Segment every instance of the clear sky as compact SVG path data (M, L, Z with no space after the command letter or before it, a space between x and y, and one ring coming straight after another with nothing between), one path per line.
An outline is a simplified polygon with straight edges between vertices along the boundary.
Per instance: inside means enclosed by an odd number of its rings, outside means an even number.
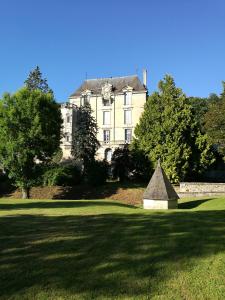
M204 97L213 92L221 93L221 81L225 79L225 0L80 0L0 0L0 97L5 91L13 92L22 86L30 71L38 65L53 90L58 101L66 101L68 97L81 83L86 78L93 78L131 75L136 73L142 78L142 68L147 68L149 93L156 90L158 81L167 73L174 76L177 86L181 87L187 95Z

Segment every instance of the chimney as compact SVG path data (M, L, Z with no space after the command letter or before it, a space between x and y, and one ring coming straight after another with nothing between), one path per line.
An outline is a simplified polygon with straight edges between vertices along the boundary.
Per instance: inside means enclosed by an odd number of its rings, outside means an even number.
M147 86L147 69L143 69L143 83L146 88Z

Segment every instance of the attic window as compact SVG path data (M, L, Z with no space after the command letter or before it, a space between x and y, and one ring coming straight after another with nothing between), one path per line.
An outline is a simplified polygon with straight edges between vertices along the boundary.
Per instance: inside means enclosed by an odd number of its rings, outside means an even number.
M81 100L81 105L84 106L88 104L90 104L90 95L88 94L86 95L82 95Z

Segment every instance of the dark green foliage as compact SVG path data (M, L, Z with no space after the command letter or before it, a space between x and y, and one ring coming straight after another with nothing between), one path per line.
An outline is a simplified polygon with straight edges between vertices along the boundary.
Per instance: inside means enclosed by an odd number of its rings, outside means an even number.
M45 168L45 169L44 173L42 177L44 187L45 186L73 186L79 184L81 181L81 173L77 167L72 165L68 166L58 165L50 165Z
M29 188L37 184L38 178L40 174L40 167L43 162L50 161L52 157L59 148L60 142L60 133L62 121L59 106L54 100L52 94L45 94L38 90L31 91L25 87L13 95L5 94L0 102L0 163L11 179L15 182L16 186L21 188L24 192L23 197L28 197Z
M225 82L223 82L223 91L219 99L219 100L212 101L212 102L207 113L205 114L204 119L204 126L205 130L209 136L211 141L217 148L218 152L224 156L225 156Z
M57 152L56 150L56 152L53 156L51 160L52 163L55 164L59 164L61 162L63 155L62 149L60 147Z
M128 179L131 167L131 157L128 145L126 145L122 148L116 148L114 152L113 153L111 163L112 170L112 174L113 178L120 178L118 179L122 182L127 179Z
M195 120L199 125L201 128L201 130L203 130L204 116L205 114L208 110L209 103L209 99L208 98L190 97L189 100L191 105L193 109L193 115L195 116Z
M159 82L159 92L154 92L148 99L146 103L144 112L138 124L135 129L136 140L133 141L147 156L154 163L161 158L163 168L171 181L175 183L185 179L188 175L201 172L214 161L211 144L208 141L207 136L202 134L193 112L193 109L188 98L184 94L181 89L177 88L172 77L166 74L165 79Z
M32 71L31 71L28 77L24 82L26 87L30 90L35 90L37 89L44 93L49 93L53 94L53 92L49 87L47 81L48 80L44 78L43 80L42 75L42 74L39 67L38 66Z
M147 156L144 152L144 151L138 148L138 145L135 144L135 140L134 143L129 147L131 155L131 160L130 158L131 164L131 169L132 175L131 179L143 182L148 182L151 177L153 173L153 166L151 162Z
M217 94L211 93L208 98L193 97L189 97L189 100L191 105L193 109L193 114L195 117L195 121L199 124L201 131L205 131L204 128L205 119L205 115L209 109L209 108L212 104L216 104L220 99Z
M88 163L89 164L94 160L96 152L100 145L97 139L97 135L98 129L97 124L95 119L92 115L92 111L90 106L91 105L87 104L78 108L77 115L77 122L73 134L72 150L72 154L75 160L82 160L84 167L84 174L86 171Z
M122 182L126 180L131 179L139 181L148 181L152 173L152 168L151 163L143 151L139 149L135 143L130 147L126 144L123 148L116 148L112 156L112 161L111 165L112 171L112 175L114 179L118 178Z
M87 166L87 171L85 175L84 173L84 180L89 184L93 186L98 186L103 185L106 181L108 177L109 167L107 162L106 161L102 161L92 160Z

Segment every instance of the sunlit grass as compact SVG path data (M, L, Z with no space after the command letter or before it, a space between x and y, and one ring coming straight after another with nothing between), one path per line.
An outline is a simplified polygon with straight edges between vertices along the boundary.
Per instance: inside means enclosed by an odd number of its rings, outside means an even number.
M0 299L117 299L224 299L225 291L225 198L210 199L187 199L180 201L179 209L174 211L148 211L114 201L98 200L69 201L63 200L18 200L0 199Z

